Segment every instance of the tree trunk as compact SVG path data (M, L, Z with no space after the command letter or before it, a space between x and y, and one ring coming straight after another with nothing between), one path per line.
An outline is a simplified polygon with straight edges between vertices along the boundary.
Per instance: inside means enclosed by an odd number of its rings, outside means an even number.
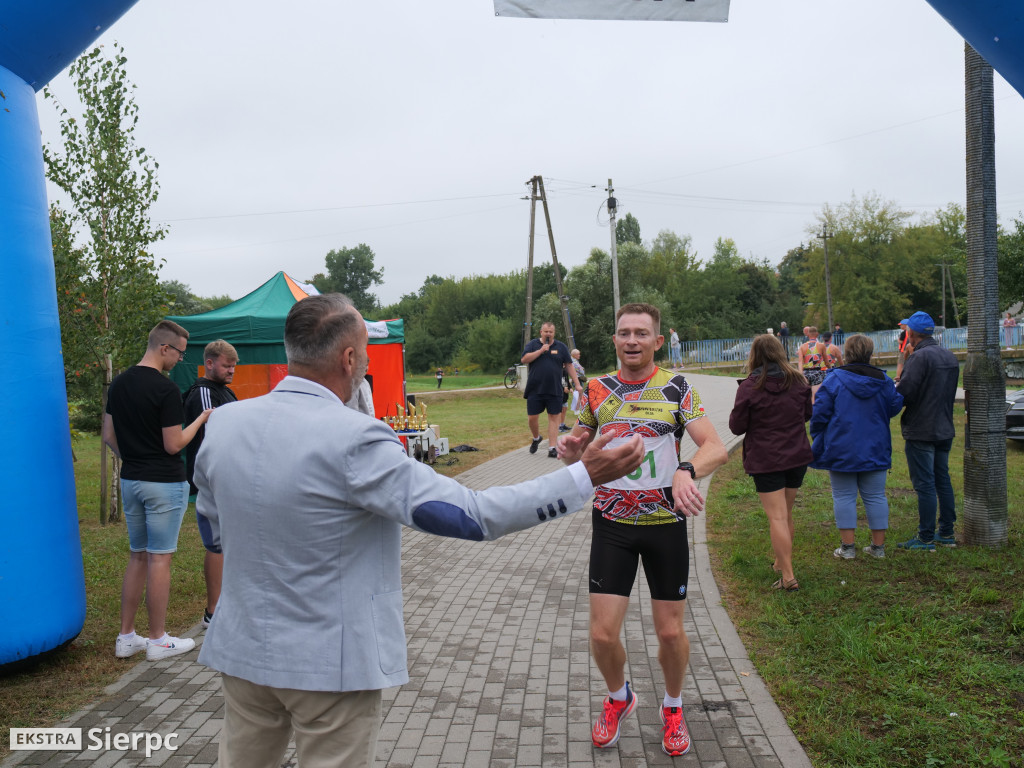
M970 45L965 44L966 152L967 197L966 218L968 280L968 354L964 375L968 417L964 464L964 539L967 544L995 547L1006 546L1008 534L1005 427L1005 390L998 332L997 216L996 201L993 72L991 67Z
M99 520L101 525L106 525L108 520L108 447L101 437L100 448L100 483ZM108 392L112 378L111 355L104 355L105 369L105 376L101 396L101 424L105 417Z

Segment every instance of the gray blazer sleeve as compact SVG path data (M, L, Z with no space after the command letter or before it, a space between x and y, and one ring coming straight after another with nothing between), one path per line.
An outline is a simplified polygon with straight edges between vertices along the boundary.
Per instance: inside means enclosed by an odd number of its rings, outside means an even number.
M546 476L515 485L472 491L454 480L436 473L428 466L409 459L391 429L374 420L362 425L356 441L359 449L347 451L346 495L348 503L412 528L437 535L474 540L490 540L579 510L585 502L568 470L563 468Z

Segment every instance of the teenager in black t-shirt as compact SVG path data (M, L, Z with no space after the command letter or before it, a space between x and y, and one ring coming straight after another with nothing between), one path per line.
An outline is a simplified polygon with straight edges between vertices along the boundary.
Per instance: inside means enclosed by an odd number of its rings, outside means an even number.
M207 410L183 429L183 407L177 388L165 375L183 358L189 332L167 319L151 329L146 353L138 364L116 377L110 386L101 438L122 461L121 491L129 537L130 555L123 581L121 607L121 630L115 645L116 657L129 657L145 649L148 660L158 660L183 653L194 648L194 640L171 637L164 631L170 587L170 560L177 546L178 531L188 502L188 486L180 454L213 410ZM144 591L149 622L149 640L135 634L134 622Z

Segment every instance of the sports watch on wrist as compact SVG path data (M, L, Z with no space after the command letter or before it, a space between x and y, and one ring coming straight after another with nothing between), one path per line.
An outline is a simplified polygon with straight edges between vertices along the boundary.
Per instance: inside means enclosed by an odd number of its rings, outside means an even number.
M686 471L690 473L692 479L696 480L696 475L694 466L689 462L680 462L678 465L677 470L681 470Z

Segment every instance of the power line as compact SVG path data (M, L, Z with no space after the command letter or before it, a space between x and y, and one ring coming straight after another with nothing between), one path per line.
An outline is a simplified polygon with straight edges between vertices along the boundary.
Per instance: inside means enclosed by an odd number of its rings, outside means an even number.
M520 193L494 193L481 195L383 203L360 204L319 208L299 209L215 215L207 216L164 219L163 223L172 223L239 218L261 216L287 215L303 213L315 213L359 209L387 207L482 199L513 196L518 197Z
M216 252L241 248L252 248L326 238L333 238L355 233L392 228L436 221L509 209L518 206L506 205L486 209L462 212L428 218L374 226L360 227L348 230L267 241L260 241L253 243L234 244L197 249L160 252L162 257L175 255L211 252Z

